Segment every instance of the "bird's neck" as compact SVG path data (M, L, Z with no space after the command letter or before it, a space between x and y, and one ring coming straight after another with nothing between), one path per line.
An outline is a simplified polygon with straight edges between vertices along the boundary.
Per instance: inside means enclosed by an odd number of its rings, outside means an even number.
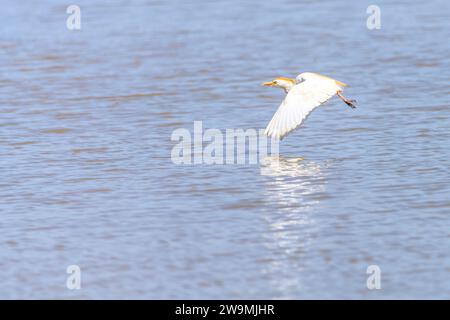
M286 94L287 93L291 90L291 89L293 86L294 85L290 85L288 86L287 86L283 88Z
M286 84L281 88L283 88L286 94L287 94L294 85L295 84Z

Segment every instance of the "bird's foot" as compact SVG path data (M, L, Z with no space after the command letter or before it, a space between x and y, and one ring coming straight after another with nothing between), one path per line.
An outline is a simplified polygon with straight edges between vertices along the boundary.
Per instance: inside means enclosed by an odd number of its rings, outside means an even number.
M337 94L343 101L345 103L350 107L352 108L356 108L356 100L351 100L343 96L341 92L343 91L338 91Z
M351 100L345 99L344 101L346 104L352 108L356 108L356 100Z

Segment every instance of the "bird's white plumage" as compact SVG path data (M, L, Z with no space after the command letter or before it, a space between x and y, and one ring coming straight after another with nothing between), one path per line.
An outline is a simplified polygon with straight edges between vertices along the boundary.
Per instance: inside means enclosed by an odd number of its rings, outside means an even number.
M288 134L300 126L314 109L324 103L332 97L339 91L342 91L344 85L331 78L312 73L303 73L296 77L297 84L291 88L269 123L264 133L273 138L282 140Z

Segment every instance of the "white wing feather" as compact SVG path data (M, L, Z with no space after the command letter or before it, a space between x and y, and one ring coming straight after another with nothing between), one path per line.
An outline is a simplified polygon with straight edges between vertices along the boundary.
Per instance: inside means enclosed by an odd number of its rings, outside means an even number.
M304 80L292 87L272 118L265 130L265 134L276 139L282 139L291 132L299 127L305 120L310 113L317 107L324 103L336 94L340 90L344 89L337 84L334 79L311 73L305 73L297 77L298 81Z

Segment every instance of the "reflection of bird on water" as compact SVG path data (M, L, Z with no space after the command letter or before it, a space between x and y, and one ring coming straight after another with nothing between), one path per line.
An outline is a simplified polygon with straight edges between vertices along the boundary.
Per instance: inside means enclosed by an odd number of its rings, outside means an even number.
M306 176L310 176L316 173L320 172L320 166L313 162L307 161L302 157L269 156L271 157L265 157L262 161L261 174L267 176L288 176L292 177L305 175Z
M319 164L311 161L307 161L300 157L271 156L263 159L260 170L262 176L272 177L274 178L267 181L267 186L268 196L272 204L277 204L279 209L285 211L300 210L302 211L317 202L316 197L313 199L307 197L324 191L324 175Z
M265 130L265 134L276 139L282 139L291 132L299 127L313 110L327 101L336 95L345 103L352 108L355 108L355 101L347 99L342 93L346 84L331 78L314 73L306 72L300 74L294 79L280 77L270 82L263 83L264 86L278 87L283 89L287 94L284 100L279 107Z
M265 189L265 195L267 202L267 211L263 217L268 224L269 228L264 241L268 254L273 258L263 271L273 276L276 280L273 284L274 288L280 292L280 298L292 298L301 285L303 277L301 273L304 264L303 257L309 246L313 234L318 227L314 221L314 207L320 204L320 195L325 189L325 177L321 165L314 162L305 160L299 157L293 158L272 156L264 158L260 170L261 175L266 178Z

